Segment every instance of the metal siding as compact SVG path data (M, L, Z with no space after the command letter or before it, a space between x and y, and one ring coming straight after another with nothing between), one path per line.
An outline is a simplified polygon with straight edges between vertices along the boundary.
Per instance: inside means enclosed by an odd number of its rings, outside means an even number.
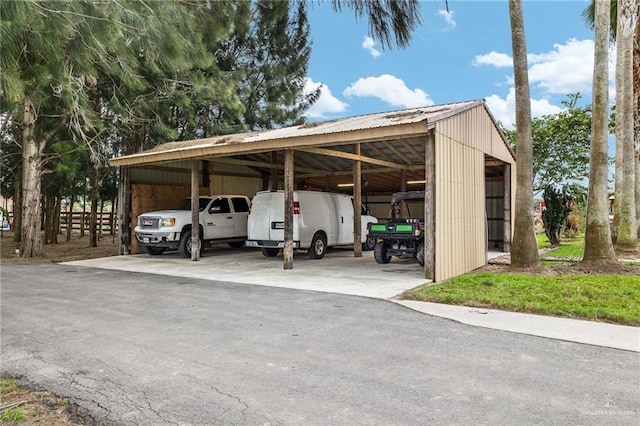
M190 185L191 179L189 173L177 172L170 172L162 170L131 168L131 182L135 183L156 184L183 185Z
M233 176L215 175L211 177L210 186L210 194L230 194L245 195L251 198L258 192L262 190L262 178L254 178Z
M437 131L436 139L436 282L467 272L484 265L486 256L485 223L484 153Z

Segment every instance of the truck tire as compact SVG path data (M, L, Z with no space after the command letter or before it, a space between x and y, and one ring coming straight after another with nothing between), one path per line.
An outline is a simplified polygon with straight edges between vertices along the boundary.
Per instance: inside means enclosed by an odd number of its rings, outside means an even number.
M370 236L366 239L365 243L362 244L362 247L363 251L370 251L374 249L376 242L376 238L374 237L370 237Z
M315 233L312 239L311 245L308 251L308 254L311 259L319 259L323 258L326 252L327 246L327 242L325 237L320 233Z
M418 261L419 265L424 266L424 261L425 257L424 250L424 244L422 243L420 243L416 251L416 257Z
M146 254L153 255L159 255L163 254L166 250L166 248L164 247L157 247L145 245L143 245L143 250Z
M278 255L279 249L277 248L262 248L261 250L262 254L266 257L275 257Z
M386 264L390 262L391 256L387 254L387 247L384 241L380 241L375 244L374 249L374 257L377 263L382 264Z
M186 258L191 258L191 246L192 248L191 239L191 230L182 233L179 241L178 248L180 255ZM204 246L203 241L204 240L200 239L200 254L204 253Z

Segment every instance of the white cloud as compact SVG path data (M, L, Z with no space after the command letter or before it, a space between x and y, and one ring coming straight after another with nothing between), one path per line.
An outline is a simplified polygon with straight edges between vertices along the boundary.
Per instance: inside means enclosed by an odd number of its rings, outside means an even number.
M592 83L594 59L594 42L590 40L583 40L569 39L566 44L554 44L554 49L550 52L539 54L528 54L528 60L530 65L529 70L530 83L536 85L549 93L558 94L563 94L577 92L590 92L592 88Z
M590 93L592 89L593 68L594 60L594 42L590 40L579 40L572 38L564 44L555 44L550 52L535 54L528 54L529 74L529 81L532 87L540 89L549 94L566 94L578 92L585 93ZM512 66L512 58L509 54L492 51L486 54L476 56L471 64L477 67L485 65L501 68ZM610 83L614 84L615 52L610 52ZM513 84L513 80L510 75L507 79L507 83Z
M486 98L486 102L490 110L496 119L501 122L507 128L512 130L515 126L515 88L511 88L506 98L502 98L498 95L494 94ZM540 117L544 115L555 114L565 109L552 104L546 99L530 99L532 117Z
M361 78L343 91L343 95L349 97L353 96L360 97L374 97L380 99L390 105L409 108L414 107L434 105L434 102L427 93L420 89L409 89L403 80L388 74L384 74L377 77L371 77Z
M449 11L445 9L443 9L438 11L438 15L442 17L447 25L447 29L452 29L456 28L457 24L454 18L454 11Z
M369 37L370 36L365 36L362 45L363 48L369 51L370 54L375 58L380 56L381 52L374 48L374 47L376 43L373 38Z
M482 55L477 55L472 62L475 67L478 67L484 65L488 65L493 66L498 68L505 67L512 67L513 65L512 57L504 53L494 52L496 51L491 51L490 53Z
M342 113L347 109L348 105L347 103L343 102L334 96L329 88L324 83L317 83L307 77L303 93L307 94L315 90L319 87L321 87L321 94L317 102L312 105L310 109L306 113L307 116L313 118L325 118L327 114L331 114Z

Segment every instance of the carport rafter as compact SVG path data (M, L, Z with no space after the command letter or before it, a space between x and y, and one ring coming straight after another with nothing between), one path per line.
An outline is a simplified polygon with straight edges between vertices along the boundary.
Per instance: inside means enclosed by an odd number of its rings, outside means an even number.
M314 148L306 147L304 148L298 148L295 150L311 153L328 156L352 160L366 162L366 163L379 165L389 167L396 169L405 169L407 166L383 160L380 160L373 158L361 155L336 150L332 150L324 148Z

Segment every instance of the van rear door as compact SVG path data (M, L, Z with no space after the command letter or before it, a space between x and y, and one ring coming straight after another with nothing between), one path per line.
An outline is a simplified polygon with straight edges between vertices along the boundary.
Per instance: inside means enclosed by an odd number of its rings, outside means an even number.
M260 192L253 198L247 226L248 230L248 240L255 241L282 241L284 238L284 194L281 192Z

